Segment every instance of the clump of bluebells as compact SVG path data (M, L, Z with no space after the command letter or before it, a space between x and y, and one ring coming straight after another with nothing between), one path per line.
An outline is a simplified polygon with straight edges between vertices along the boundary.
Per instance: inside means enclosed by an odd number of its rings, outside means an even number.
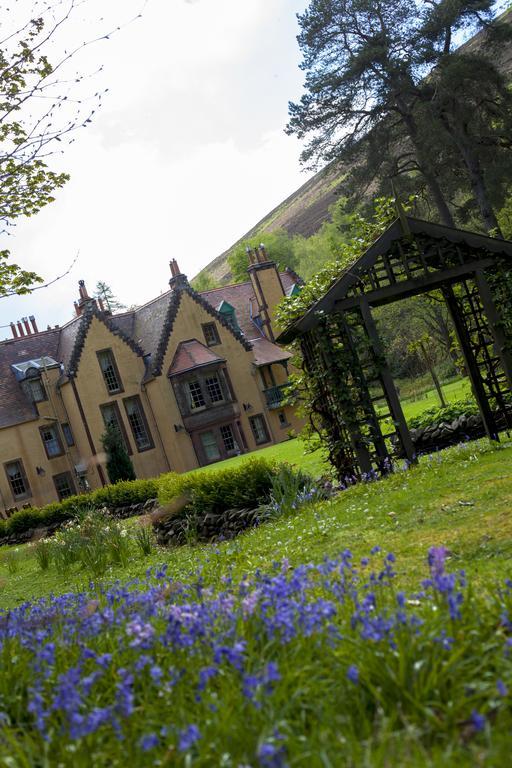
M395 761L411 756L411 749L466 756L474 749L505 760L506 740L499 736L512 728L510 692L512 685L512 582L507 580L490 601L471 593L464 574L448 572L449 551L442 547L430 549L427 560L428 575L411 595L395 589L397 565L394 555L375 548L357 564L349 550L320 563L293 567L285 560L234 583L229 576L218 593L204 582L200 573L188 584L169 579L165 567L149 570L144 579L43 599L0 613L2 680L0 687L0 750L12 760L51 753L54 764L79 766L98 765L213 765L283 768L323 753L327 764L359 763L385 728L386 739L395 734Z

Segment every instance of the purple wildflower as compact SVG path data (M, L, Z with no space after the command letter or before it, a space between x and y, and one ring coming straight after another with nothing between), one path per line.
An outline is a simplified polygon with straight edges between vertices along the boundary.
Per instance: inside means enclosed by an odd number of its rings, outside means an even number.
M348 667L347 672L347 679L356 685L359 681L359 671L357 666L353 664Z
M139 741L139 747L143 752L147 752L153 749L158 746L159 742L158 736L154 732L149 734L145 734Z
M486 717L474 710L473 710L471 714L471 718L470 719L473 726L477 732L484 730L486 722Z
M187 751L191 747L199 740L201 736L200 732L198 728L195 724L190 724L187 728L180 731L179 734L178 749L181 751Z

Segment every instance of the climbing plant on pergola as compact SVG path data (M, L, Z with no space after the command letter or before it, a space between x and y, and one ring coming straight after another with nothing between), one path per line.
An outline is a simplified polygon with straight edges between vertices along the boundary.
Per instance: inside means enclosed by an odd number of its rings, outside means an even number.
M384 473L392 469L389 443L381 429L382 420L391 418L400 452L412 463L415 459L414 447L392 376L388 367L373 312L375 308L434 290L440 290L448 308L487 435L497 441L499 432L512 426L512 242L435 224L407 216L400 210L400 215L372 245L349 267L344 269L322 297L280 335L278 341L287 344L295 340L299 343L311 398L310 405L327 441L330 457L341 480L347 476L359 478L378 472ZM385 406L376 411L377 402Z

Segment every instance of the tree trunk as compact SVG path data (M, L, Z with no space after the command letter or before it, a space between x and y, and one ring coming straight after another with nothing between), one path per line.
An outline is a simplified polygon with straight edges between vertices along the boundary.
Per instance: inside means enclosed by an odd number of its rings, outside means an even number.
M453 217L429 160L426 156L421 143L418 139L418 131L414 117L405 103L400 97L396 97L396 102L404 124L413 145L421 172L425 179L429 188L443 224L447 226L454 227L455 225Z
M484 226L488 232L495 231L497 237L502 238L502 234L492 206L488 198L482 169L478 158L472 147L468 136L463 127L458 128L452 125L446 115L442 115L441 119L447 131L450 135L462 158L464 164L468 172L470 183Z
M503 236L501 231L492 206L488 199L482 170L478 158L473 152L469 145L461 138L454 136L455 141L458 147L469 174L471 186L485 227L488 232L494 231L497 237L502 238Z

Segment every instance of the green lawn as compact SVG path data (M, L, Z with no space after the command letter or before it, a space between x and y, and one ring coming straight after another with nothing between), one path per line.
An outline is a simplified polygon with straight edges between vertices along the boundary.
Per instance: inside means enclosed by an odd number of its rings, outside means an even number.
M409 420L415 417L427 409L441 406L439 397L435 389L430 389L418 398L410 398L402 400L402 405L406 419ZM469 379L465 378L446 384L442 385L442 390L447 402L452 402L458 400L463 400L472 394Z
M293 515L250 531L234 540L216 545L188 546L158 551L146 559L135 557L128 568L111 571L111 579L126 579L143 575L149 565L166 562L175 578L185 579L200 568L206 583L216 586L229 571L237 578L246 572L269 567L273 561L286 557L294 564L309 561L318 562L349 547L358 558L378 544L395 553L399 562L399 582L405 586L415 585L422 571L429 546L444 544L451 550L453 561L473 576L477 583L489 584L512 572L511 564L512 546L512 443L492 447L483 440L452 448L420 461L419 467L399 473L377 483L357 486L340 494L331 501L307 507ZM5 561L0 565L1 605L7 607L47 594L86 588L90 578L79 571L66 579L50 569L42 575L28 547L19 547L19 571L10 574ZM304 468L323 467L321 455L304 456L301 441L295 440L273 449L280 457L300 463Z

